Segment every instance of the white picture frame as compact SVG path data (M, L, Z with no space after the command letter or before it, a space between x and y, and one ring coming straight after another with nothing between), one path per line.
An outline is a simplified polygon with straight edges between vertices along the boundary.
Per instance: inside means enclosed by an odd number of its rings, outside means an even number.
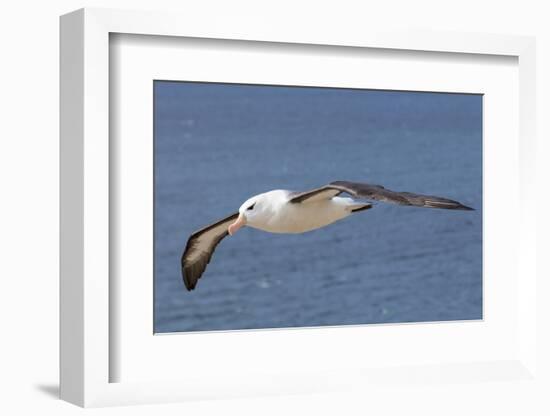
M207 25L186 15L101 9L83 9L61 17L61 380L60 398L82 406L98 406L191 400L198 398L237 397L270 394L331 391L355 386L405 382L410 378L410 369L383 367L366 373L345 367L331 370L324 378L315 373L297 375L282 367L280 374L242 381L235 373L222 373L215 379L195 373L178 381L113 382L111 367L118 358L111 347L112 339L111 312L115 309L109 277L113 266L109 251L111 219L110 173L113 169L109 145L110 130L109 117L110 80L109 69L110 33L267 42L395 50L426 51L448 54L504 55L517 58L519 70L519 161L518 182L519 207L515 218L518 237L516 243L518 284L517 301L517 351L496 361L458 363L447 362L416 368L414 377L421 379L448 379L478 382L483 378L472 377L472 371L491 371L505 375L506 380L523 380L536 378L536 323L535 217L530 214L535 208L532 189L534 185L535 99L535 43L533 38L503 35L355 30L332 32L324 28L312 29L305 33L298 27L279 27L264 21L242 19L238 24L220 19Z

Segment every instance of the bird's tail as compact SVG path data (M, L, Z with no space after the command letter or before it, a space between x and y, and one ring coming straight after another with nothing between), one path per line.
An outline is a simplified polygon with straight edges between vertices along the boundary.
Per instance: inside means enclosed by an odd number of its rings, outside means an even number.
M358 203L350 206L350 210L353 214L354 213L366 210L372 208L372 204L368 203Z

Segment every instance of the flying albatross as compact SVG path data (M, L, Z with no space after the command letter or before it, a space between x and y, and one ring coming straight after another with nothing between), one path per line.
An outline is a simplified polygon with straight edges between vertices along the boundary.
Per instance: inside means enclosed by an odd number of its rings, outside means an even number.
M215 249L222 239L237 232L241 227L246 226L273 233L302 233L323 227L356 213L372 208L371 204L360 199L379 201L408 206L458 210L471 210L473 209L451 199L407 192L394 192L379 185L342 181L335 181L319 188L303 192L296 192L285 190L274 190L251 197L240 206L239 211L193 233L189 238L181 259L182 275L187 290L193 290L210 260ZM348 193L351 197L338 197L343 193Z

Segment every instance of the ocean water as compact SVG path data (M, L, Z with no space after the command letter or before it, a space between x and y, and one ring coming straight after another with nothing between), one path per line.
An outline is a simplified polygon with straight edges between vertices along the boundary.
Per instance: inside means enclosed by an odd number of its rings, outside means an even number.
M482 319L482 97L478 95L172 82L156 81L154 85L155 187L154 319L156 332L221 330ZM250 196L273 189L308 190L335 180L351 180L379 184L393 190L432 194L459 200L476 211L452 211L398 206L376 202L373 208L316 231L298 235L271 234L247 228L221 242L194 292L187 292L181 279L180 258L190 233L232 213Z

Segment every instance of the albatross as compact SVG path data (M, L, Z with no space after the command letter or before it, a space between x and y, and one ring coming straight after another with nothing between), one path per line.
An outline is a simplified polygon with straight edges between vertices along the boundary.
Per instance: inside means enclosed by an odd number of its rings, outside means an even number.
M181 259L182 275L185 286L189 291L194 290L198 281L203 274L217 246L226 236L235 234L239 229L245 226L272 233L287 233L294 234L303 233L324 227L349 216L372 208L372 204L367 200L386 202L400 205L455 210L474 210L456 201L442 197L403 192L395 192L378 185L345 181L336 181L318 188L302 192L283 190L274 190L253 196L244 202L236 212L195 232L189 237ZM351 197L340 197L344 193Z

